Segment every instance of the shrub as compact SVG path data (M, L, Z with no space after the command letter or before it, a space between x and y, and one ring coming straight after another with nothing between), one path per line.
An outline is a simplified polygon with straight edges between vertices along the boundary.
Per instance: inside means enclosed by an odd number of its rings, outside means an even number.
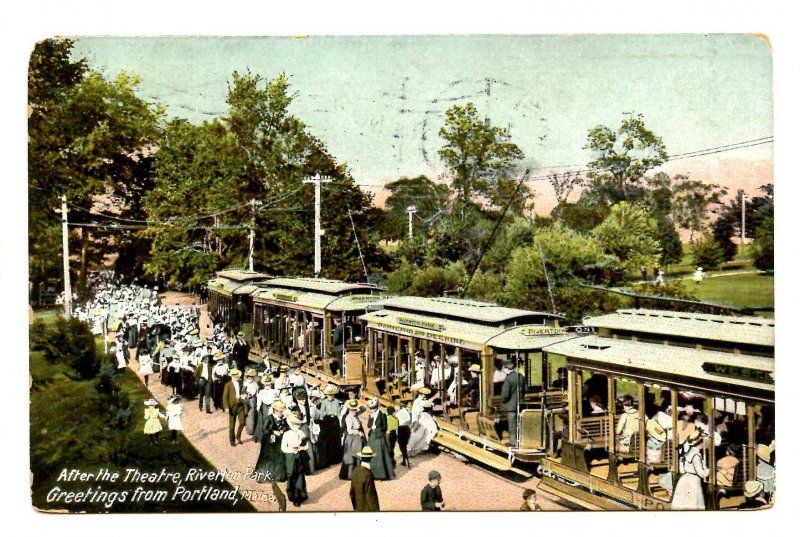
M711 235L707 234L691 245L693 263L698 266L702 267L706 270L718 269L725 260L725 252L718 242L711 236Z

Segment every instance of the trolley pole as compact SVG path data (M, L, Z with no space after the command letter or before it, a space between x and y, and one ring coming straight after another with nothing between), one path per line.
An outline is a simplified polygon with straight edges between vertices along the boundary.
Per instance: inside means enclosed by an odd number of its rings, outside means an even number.
M416 207L413 205L407 207L408 219L408 237L409 241L413 240L413 216L417 211Z
M253 260L254 252L255 220L255 209L256 201L253 197L251 200L251 217L249 239L249 248L248 267L251 272L254 270Z
M745 254L745 212L747 197L744 191L742 191L741 198L741 253L743 257Z
M329 177L317 174L313 177L308 177L303 180L303 183L313 183L315 186L315 223L314 227L315 243L314 272L314 277L317 278L321 275L321 238L324 234L324 231L321 227L321 183L332 182Z
M68 218L67 199L65 195L61 195L62 232L63 270L64 276L64 299L65 317L68 318L71 316L71 309L72 297L70 276L69 261L68 234Z

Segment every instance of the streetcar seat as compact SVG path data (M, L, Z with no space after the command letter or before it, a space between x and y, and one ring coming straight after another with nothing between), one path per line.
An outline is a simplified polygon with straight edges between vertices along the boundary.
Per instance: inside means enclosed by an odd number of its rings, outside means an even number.
M480 429L480 433L488 438L497 442L501 442L501 439L498 435L495 426L495 421L491 419L484 416L479 416L478 419Z
M479 412L476 410L465 411L463 417L462 424L464 429L474 434L480 434L479 421Z

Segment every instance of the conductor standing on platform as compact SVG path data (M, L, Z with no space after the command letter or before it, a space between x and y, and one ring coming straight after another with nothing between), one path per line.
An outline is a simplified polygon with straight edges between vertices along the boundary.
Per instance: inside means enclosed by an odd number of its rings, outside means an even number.
M514 448L518 447L517 430L518 432L518 414L521 395L524 391L525 381L525 377L516 370L514 361L509 360L504 363L504 370L506 376L502 386L501 395L501 405L507 416L509 431L509 446Z

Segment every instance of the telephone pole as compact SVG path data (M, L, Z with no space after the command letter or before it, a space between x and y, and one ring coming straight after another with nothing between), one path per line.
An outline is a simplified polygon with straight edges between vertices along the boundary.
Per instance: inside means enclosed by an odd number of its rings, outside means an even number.
M62 228L62 240L64 283L64 299L65 317L68 318L71 316L71 310L72 296L70 276L69 261L68 235L67 200L66 195L61 195L61 202Z
M315 243L314 272L314 277L319 278L321 271L321 238L324 234L324 231L321 227L321 184L331 182L332 179L326 176L321 176L317 174L313 177L306 177L302 183L313 183L315 186L315 229L314 227Z
M416 207L413 205L407 207L408 219L408 237L409 241L413 240L413 216L417 211Z
M747 197L744 191L742 191L741 198L741 253L743 257L745 254L745 209Z
M249 245L248 269L252 272L254 269L253 263L254 249L255 223L255 210L256 200L253 198L250 203L251 203L251 220L250 224Z

